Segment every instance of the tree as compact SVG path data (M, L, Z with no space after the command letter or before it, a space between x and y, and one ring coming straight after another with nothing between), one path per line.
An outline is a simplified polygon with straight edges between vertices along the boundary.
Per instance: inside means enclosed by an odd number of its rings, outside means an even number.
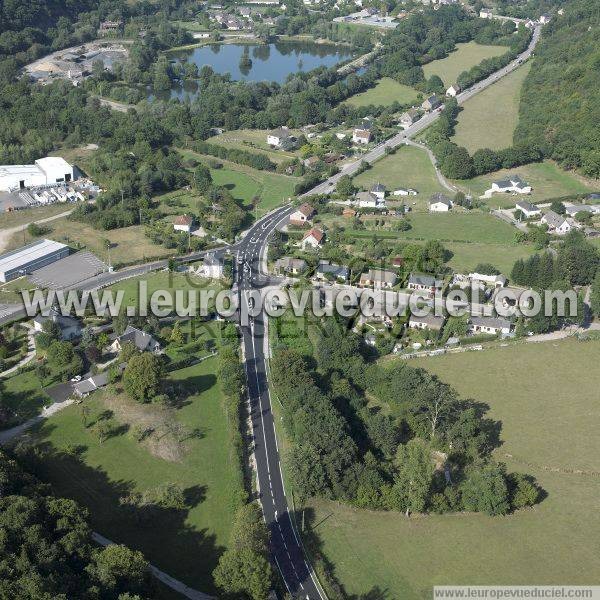
M90 570L99 582L108 589L115 590L116 594L128 592L144 594L149 586L151 575L149 564L141 552L130 549L123 545L111 544L96 554L93 565L91 565Z
M184 335L181 329L179 322L176 322L171 332L170 337L170 342L177 346L183 345L184 341Z
M559 200L553 200L551 203L551 210L558 214L562 215L566 213L566 209L563 203Z
M503 468L497 464L490 463L481 468L473 468L461 486L463 506L467 510L482 512L489 515L502 515L507 513L510 509L508 489Z
M496 267L490 263L478 263L475 268L475 272L480 274L491 275L499 275L500 271Z
M336 192L339 196L347 199L351 197L355 194L356 190L351 177L347 175L343 175L338 181L336 185Z
M162 373L162 365L160 359L152 353L145 352L133 356L129 361L123 375L123 384L125 390L131 398L139 402L147 402L159 392Z
M205 193L209 190L213 183L211 174L209 169L205 165L199 164L194 171L194 186L198 192Z
M401 489L405 498L405 509L407 517L411 512L422 512L425 508L430 492L434 470L430 447L422 439L414 438L405 445L399 445L395 462L398 470L393 484Z

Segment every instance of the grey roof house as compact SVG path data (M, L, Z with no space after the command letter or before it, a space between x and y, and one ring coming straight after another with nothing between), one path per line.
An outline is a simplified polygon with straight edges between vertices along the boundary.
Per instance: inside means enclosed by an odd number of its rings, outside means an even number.
M154 339L152 335L134 327L128 325L124 333L116 338L109 348L113 352L120 352L124 344L131 341L136 347L139 350L143 352L146 351L155 353L159 353L161 349L160 343Z
M320 260L315 273L315 279L322 280L327 280L336 279L342 281L347 281L349 276L349 271L348 267L332 263L326 260Z

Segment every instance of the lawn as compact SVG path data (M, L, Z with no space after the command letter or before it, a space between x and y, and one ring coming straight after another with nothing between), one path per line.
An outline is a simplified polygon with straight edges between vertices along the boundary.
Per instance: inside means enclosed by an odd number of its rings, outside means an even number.
M378 81L374 87L364 92L354 95L345 102L353 107L376 106L388 106L396 102L413 105L417 100L419 92L412 87L401 84L391 78L385 77Z
M239 478L228 434L228 427L215 374L217 367L216 359L209 359L199 364L173 373L170 379L185 386L192 394L175 413L176 422L199 432L185 441L183 457L176 461L160 458L143 444L137 443L125 429L137 421L118 419L122 431L100 444L92 430L83 426L80 406L74 405L54 416L42 426L39 432L39 442L52 450L42 462L41 477L52 484L58 494L73 498L89 509L93 528L113 540L141 550L151 562L171 575L204 592L214 593L211 574L227 541L235 508L235 493ZM177 483L184 488L191 507L183 511L160 510L152 524L141 524L119 506L119 499L134 491L141 491L166 483ZM89 422L93 422L105 409L114 392L108 389L84 401L90 409ZM68 447L81 447L80 459L61 452Z
M499 56L506 53L508 49L504 46L485 45L481 45L472 41L467 43L459 43L456 50L450 53L448 57L428 63L423 68L426 78L430 78L433 75L438 75L447 87L454 84L461 73L480 63L485 59Z
M62 203L58 203L44 206L8 212L0 212L0 229L6 229L19 226L43 219L49 218L72 209L74 205L66 205Z
M398 149L395 154L385 156L374 163L372 167L354 178L355 185L361 188L368 189L375 183L383 183L390 192L399 187L416 189L418 193L417 197L411 196L403 199L408 203L416 202L412 209L427 210L427 202L432 194L436 192L445 191L439 183L433 166L426 152L421 149L411 146L405 146Z
M103 241L107 239L112 242L111 255L112 266L145 262L150 259L172 256L174 251L153 243L144 233L144 226L134 226L110 230L98 230L84 223L64 217L45 224L51 230L43 235L77 248L90 250L106 263L108 262L108 255ZM22 245L24 241L29 242L34 239L27 232L19 232L12 237L9 243L11 249Z
M597 391L600 385L600 342L566 341L520 345L477 352L419 360L412 363L430 370L456 387L462 396L477 399L490 405L489 416L503 422L501 437L503 444L496 452L497 457L507 463L507 468L532 474L548 494L541 504L507 517L489 517L477 514L414 516L409 519L400 514L362 511L321 500L313 503L310 521L321 541L321 551L333 565L333 572L344 586L347 594L365 595L371 592L374 597L417 599L430 597L433 585L489 584L596 584L600 565L600 548L596 532L600 527L600 514L596 507L600 491L600 438L597 434L600 418L597 408Z
M477 197L483 194L485 190L490 188L493 181L501 179L512 173L519 173L533 188L532 194L525 199L535 203L553 198L585 193L600 189L600 182L587 181L578 175L564 170L551 161L545 161L540 163L533 163L510 170L502 170L469 180L455 181L456 185ZM492 208L514 206L520 197L507 194L495 194L485 203Z
M518 244L500 244L443 242L445 247L453 254L447 264L453 269L458 272L473 272L475 266L482 262L489 263L493 265L504 274L509 275L516 260L526 258L535 252L533 246Z
M273 162L278 163L286 161L299 156L299 151L285 151L275 149L268 145L266 140L269 130L264 130L242 129L240 130L228 131L212 137L207 140L207 142L220 145L224 147L240 149L252 153L258 153L267 155ZM299 131L292 131L295 135L299 135Z
M457 144L465 147L472 153L481 148L489 148L495 150L506 148L512 145L514 131L518 122L521 87L531 67L531 63L527 63L485 90L471 98L463 105L463 109L459 115L455 134L452 140Z
M2 404L13 414L13 419L5 426L8 428L25 421L39 414L44 406L52 403L52 401L45 393L42 388L38 379L33 370L29 370L21 373L1 380L3 384L4 392L4 396Z
M293 196L295 186L300 180L299 178L282 175L266 171L261 171L224 160L206 156L187 150L181 150L182 155L186 158L191 158L205 162L209 160L216 160L225 166L220 169L211 169L211 174L214 182L229 189L234 197L248 203L256 196L260 197L259 211L266 212L274 208Z

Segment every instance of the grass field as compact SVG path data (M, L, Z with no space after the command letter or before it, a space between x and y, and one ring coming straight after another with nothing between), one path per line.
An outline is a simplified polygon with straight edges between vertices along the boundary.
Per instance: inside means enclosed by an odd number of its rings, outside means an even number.
M15 227L39 220L48 218L67 211L73 208L73 205L67 205L60 203L10 212L0 212L0 229L6 229Z
M39 414L44 405L48 405L52 403L51 399L44 392L37 377L33 371L25 371L25 372L6 378L2 379L4 389L7 397L3 399L3 404L12 414L14 411L14 419L7 424L7 428L13 426Z
M77 248L90 250L106 263L108 262L108 255L104 243L105 238L112 242L111 259L113 265L124 264L129 264L151 258L159 258L173 255L174 251L153 243L146 236L144 232L144 226L133 226L119 229L107 230L98 230L82 222L62 218L45 224L51 230L43 236L72 246ZM11 249L22 245L24 238L27 243L34 239L26 232L19 232L12 237L9 243Z
M223 163L224 167L220 169L211 169L211 174L215 183L228 188L235 198L247 203L255 196L260 197L259 211L266 212L277 206L293 196L295 186L300 180L299 178L263 171L256 170L248 167L220 159L213 159ZM204 162L212 158L187 150L181 150L182 155L186 158L193 158Z
M271 147L266 142L268 130L262 130L240 129L242 130L228 131L210 138L206 142L217 144L229 148L234 148L244 150L248 152L266 154L274 163L280 163L300 155L298 151L290 151L278 150ZM297 135L299 131L292 131Z
M482 62L484 59L499 56L507 52L507 47L503 46L485 45L481 45L474 42L457 44L457 49L451 53L446 58L434 61L423 66L423 68L426 78L436 75L440 77L446 86L454 84L461 73Z
M83 426L80 407L72 406L51 418L39 431L40 442L57 451L43 462L42 478L52 483L57 493L75 499L88 508L93 528L113 540L143 551L150 561L171 575L204 592L214 592L211 573L227 541L234 511L236 483L239 475L235 470L220 393L216 379L216 359L209 359L202 363L170 374L172 379L185 387L191 394L176 412L176 421L200 432L184 442L186 454L177 462L165 460L152 454L127 433L121 433L100 444L96 436ZM184 487L191 507L184 511L161 511L153 524L142 525L119 507L119 498L135 490L144 490L166 483L176 483ZM106 402L96 394L87 400L91 422L106 408ZM66 455L62 451L68 445L82 447L81 461Z
M568 196L574 194L580 194L600 189L600 182L587 181L576 174L563 170L550 160L540 163L534 163L516 168L512 170L502 170L469 180L453 182L459 187L471 193L475 196L480 196L485 190L490 188L493 181L504 178L510 173L519 173L533 188L532 194L525 199L534 202L539 202L551 198ZM492 208L514 206L520 197L507 194L496 194L485 202Z
M371 105L378 106L388 106L396 102L403 104L412 104L416 102L419 92L412 87L401 84L390 78L384 77L372 88L349 98L346 103L356 107L362 107Z
M492 264L505 275L509 275L516 260L526 258L535 252L532 246L511 244L466 243L448 242L442 244L453 254L447 264L457 272L472 272L477 264L484 262Z
M522 83L531 69L531 63L527 63L485 90L471 98L463 105L463 109L459 116L455 134L452 140L457 144L465 147L472 153L481 148L488 148L496 150L506 148L512 145L514 131L517 126Z
M445 191L441 186L436 176L434 168L426 152L413 146L406 146L398 149L395 154L386 156L374 163L372 167L354 178L355 185L362 188L368 189L375 183L385 184L390 192L399 187L412 188L418 190L418 196L412 196L404 199L411 204L416 201L416 205L412 209L427 210L427 201L434 192Z
M548 495L540 505L506 517L490 517L472 514L414 516L409 519L400 514L363 511L324 501L313 502L311 520L322 543L321 550L334 567L333 571L349 593L364 597L416 599L430 598L433 585L491 584L595 584L600 567L600 545L595 532L600 526L598 499L600 492L600 438L597 433L600 422L597 400L600 372L596 367L600 358L600 342L565 341L551 343L529 344L415 361L414 365L425 367L456 387L462 396L477 399L490 405L489 416L502 421L502 445L495 453L510 469L534 475Z

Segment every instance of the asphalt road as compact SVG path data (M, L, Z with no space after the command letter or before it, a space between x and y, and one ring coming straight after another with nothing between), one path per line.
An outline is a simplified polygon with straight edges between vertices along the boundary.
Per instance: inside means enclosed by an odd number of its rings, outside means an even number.
M300 542L292 525L282 475L268 384L267 366L265 358L268 354L268 337L265 331L265 318L262 313L254 318L248 316L248 324L241 327L245 368L248 381L248 392L253 434L253 441L259 496L265 521L270 531L272 555L288 590L293 596L313 600L325 598L306 559ZM234 283L239 291L242 313L248 304L248 292L264 287L271 282L264 268L264 257L269 237L278 225L286 222L289 215L294 209L290 207L279 209L256 224L236 247L236 265Z
M348 164L338 173L301 195L301 199L313 195L330 193L339 179L344 175L354 175L359 169L362 162L373 163L384 155L387 148L396 148L425 129L439 118L442 110L438 109L426 114L412 126L400 132L391 138L373 148L356 161ZM530 57L540 37L541 28L539 24L534 30L530 44L526 50L513 61L503 68L459 94L456 97L458 104L462 104L517 68Z

